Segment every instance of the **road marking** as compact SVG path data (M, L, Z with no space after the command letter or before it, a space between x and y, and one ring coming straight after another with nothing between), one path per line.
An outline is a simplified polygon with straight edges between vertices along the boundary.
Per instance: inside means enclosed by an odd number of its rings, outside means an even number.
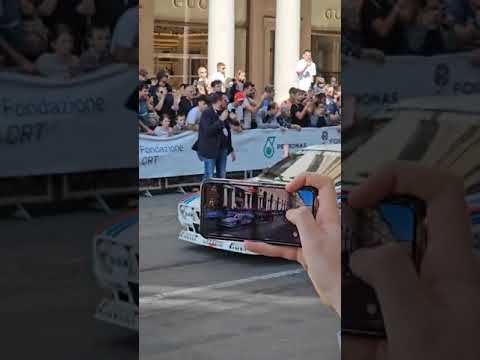
M259 281L267 280L299 274L304 272L303 267L298 269L290 270L279 272L262 275L259 275L241 279L218 283L204 286L181 289L171 291L143 297L140 297L140 305L153 304L163 299L179 296L189 295L195 293L216 289L223 289L231 287ZM144 287L140 287L140 292L145 291Z

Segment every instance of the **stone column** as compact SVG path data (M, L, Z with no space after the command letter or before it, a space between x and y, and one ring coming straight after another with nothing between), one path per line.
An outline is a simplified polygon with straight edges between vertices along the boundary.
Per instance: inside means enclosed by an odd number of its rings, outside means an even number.
M226 77L233 77L234 73L234 60L235 38L235 7L234 0L209 0L208 7L208 72L210 78L217 70L215 65L219 62L223 62L226 66Z
M279 102L288 98L288 92L289 88L297 85L296 65L300 55L300 16L301 4L300 0L276 0L276 7L275 60L275 69L274 84L276 92L275 101Z
M154 75L154 11L154 2L150 0L141 0L139 10L139 67L147 70L150 76Z

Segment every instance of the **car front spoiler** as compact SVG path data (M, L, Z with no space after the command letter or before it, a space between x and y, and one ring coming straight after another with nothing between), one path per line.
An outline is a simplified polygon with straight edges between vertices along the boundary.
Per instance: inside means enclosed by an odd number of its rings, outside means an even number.
M102 321L129 329L138 332L139 330L138 321L138 307L128 303L114 300L112 299L104 299L98 306L95 314L95 318Z
M226 240L212 239L207 239L203 237L199 234L186 230L182 230L179 235L180 240L203 246L209 247L226 251L239 253L251 255L259 255L245 249L243 242Z

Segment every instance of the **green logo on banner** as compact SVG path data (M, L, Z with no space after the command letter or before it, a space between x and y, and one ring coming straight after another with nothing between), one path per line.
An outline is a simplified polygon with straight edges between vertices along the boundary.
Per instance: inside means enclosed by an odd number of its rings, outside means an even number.
M263 151L264 152L264 156L270 159L271 158L273 157L275 153L275 149L274 144L276 138L275 136L271 136L266 139L266 143L265 143Z

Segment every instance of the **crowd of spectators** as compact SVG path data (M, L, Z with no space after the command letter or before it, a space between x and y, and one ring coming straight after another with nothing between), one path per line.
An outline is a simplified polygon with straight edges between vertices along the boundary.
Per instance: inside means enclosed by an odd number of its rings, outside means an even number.
M138 0L114 0L110 1L92 0L0 0L0 72L5 69L40 76L68 79L114 62L138 64Z
M209 78L207 70L204 66L199 67L197 73L198 77L190 84L182 84L177 88L172 88L168 71L160 70L154 78L150 78L145 70L140 69L138 93L139 99L138 122L139 132L155 136L168 137L187 130L197 132L202 114L211 104L213 96L221 93L225 101L230 124L233 131L238 132L250 129L280 129L284 131L290 129L299 131L303 128L339 125L341 121L341 87L334 76L327 80L317 75L307 91L294 87L290 89L288 99L275 100L275 88L268 84L259 94L254 84L247 79L245 71L239 69L233 79L225 76L225 64L218 63L216 73Z
M459 51L469 51L479 47L480 43L480 0L354 0L344 3L342 10L342 54L353 56L374 56L415 54L428 56Z

